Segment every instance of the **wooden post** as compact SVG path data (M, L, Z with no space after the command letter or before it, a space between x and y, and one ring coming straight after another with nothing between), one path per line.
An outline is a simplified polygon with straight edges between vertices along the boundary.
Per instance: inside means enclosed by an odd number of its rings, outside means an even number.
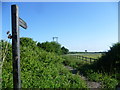
M83 57L82 55L82 59L83 61Z
M20 45L19 30L19 21L18 10L18 6L17 5L13 5L11 6L11 10L12 14L11 12L12 22L12 46L13 60L13 88L16 90L16 89L20 89L21 87L20 71Z
M87 62L87 57L85 57L85 61Z
M81 59L82 61L82 57L81 55Z
M118 41L120 44L120 0L118 3Z
M91 57L90 59L90 64L91 62Z

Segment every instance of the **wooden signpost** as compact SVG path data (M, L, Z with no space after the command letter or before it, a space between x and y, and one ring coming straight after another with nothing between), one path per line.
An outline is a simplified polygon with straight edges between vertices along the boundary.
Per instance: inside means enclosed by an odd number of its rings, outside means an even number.
M27 29L27 23L26 25L25 21L23 21L20 17L19 19L19 15L18 6L16 5L12 5L11 8L11 12L12 26L12 47L13 61L13 88L16 89L20 89L21 87L20 71L20 43L19 30L19 26L24 27L22 28Z
M120 44L120 0L118 3L118 41Z

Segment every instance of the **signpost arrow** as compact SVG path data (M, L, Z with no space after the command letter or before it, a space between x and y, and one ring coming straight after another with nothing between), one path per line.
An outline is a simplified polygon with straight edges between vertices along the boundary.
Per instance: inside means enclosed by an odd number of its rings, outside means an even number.
M27 29L27 25L26 22L19 17L19 25L25 29Z

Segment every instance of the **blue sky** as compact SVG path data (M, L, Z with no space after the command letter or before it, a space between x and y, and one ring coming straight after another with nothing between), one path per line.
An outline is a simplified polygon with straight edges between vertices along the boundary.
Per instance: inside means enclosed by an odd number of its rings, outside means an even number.
M60 3L54 2L44 2L46 3L40 2L35 2L37 3L32 2L14 3L16 2L11 3L9 2L6 2L2 3L2 38L6 40L6 34L7 30L11 30L11 4L17 4L19 7L19 16L26 21L28 25L28 29L26 30L25 30L20 27L20 36L23 37L27 37L34 38L32 39L39 42L52 41L52 37L57 36L58 38L58 42L62 45L69 49L71 51L82 51L86 50L91 51L104 51L108 50L110 46L118 41L118 3L116 2L58 2Z

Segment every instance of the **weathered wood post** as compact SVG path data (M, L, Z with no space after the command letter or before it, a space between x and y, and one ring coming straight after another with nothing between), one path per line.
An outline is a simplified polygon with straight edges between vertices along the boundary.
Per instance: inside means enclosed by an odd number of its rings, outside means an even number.
M87 57L84 57L84 59L87 63Z
M90 64L92 62L91 59L93 58L90 58Z
M12 10L12 47L13 61L13 87L16 88L21 88L21 84L20 73L20 46L19 31L19 20L18 11L18 7L15 5L13 5L11 6Z
M13 60L13 88L16 90L16 89L20 89L21 87L20 71L20 43L19 30L19 26L21 26L26 29L27 27L26 23L21 19L19 17L18 6L16 5L12 5L11 8L11 12L12 26L12 50L13 58L12 56Z
M120 44L120 0L118 3L118 41Z
M83 57L82 55L82 59L83 61Z

